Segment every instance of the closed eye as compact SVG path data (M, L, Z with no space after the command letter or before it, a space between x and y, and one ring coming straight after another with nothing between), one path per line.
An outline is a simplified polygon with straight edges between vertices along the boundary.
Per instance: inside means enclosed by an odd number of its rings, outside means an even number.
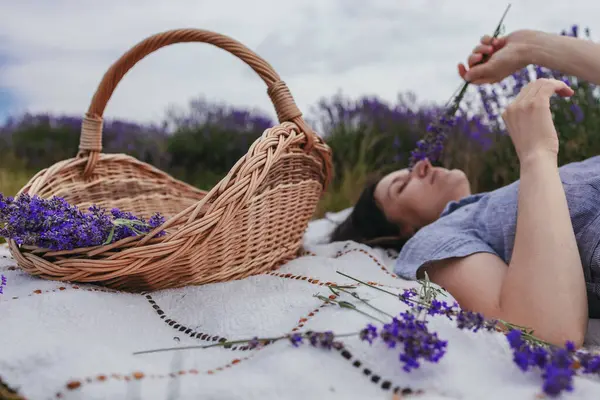
M407 185L409 183L411 174L410 173L405 175L394 178L388 187L388 197L392 198L392 191L393 189L396 195L400 195ZM397 182L401 181L399 184Z
M410 180L410 177L407 177L402 184L398 190L398 194L399 194L405 189L408 184Z

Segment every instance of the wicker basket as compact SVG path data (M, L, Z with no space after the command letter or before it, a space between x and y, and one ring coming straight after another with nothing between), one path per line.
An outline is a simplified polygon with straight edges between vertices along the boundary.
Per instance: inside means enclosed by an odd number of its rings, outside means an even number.
M79 149L76 157L59 162L35 175L19 192L44 197L59 196L83 209L95 204L103 207L116 207L146 217L158 211L167 217L166 223L144 236L126 238L110 245L66 251L55 251L18 245L13 241L9 241L10 250L21 268L32 275L53 280L93 283L128 291L144 291L238 279L270 270L295 257L301 244L303 233L331 176L331 150L305 122L284 82L267 62L240 43L228 37L206 30L187 29L164 32L150 37L135 46L114 63L104 76L93 98L83 121ZM264 132L218 184L207 193L176 179L156 168L127 155L102 153L102 116L108 101L119 82L131 67L147 55L164 46L184 42L204 42L228 51L249 65L265 82L280 123ZM166 236L154 236L162 230L166 230Z

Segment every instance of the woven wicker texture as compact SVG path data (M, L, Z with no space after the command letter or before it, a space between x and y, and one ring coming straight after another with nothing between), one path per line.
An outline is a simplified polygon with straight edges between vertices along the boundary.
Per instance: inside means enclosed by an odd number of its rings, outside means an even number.
M133 237L105 246L59 252L19 245L9 240L10 250L21 268L31 274L47 279L93 283L128 291L145 291L238 279L270 270L295 257L300 246L303 233L322 193L331 179L331 150L304 121L287 87L268 63L240 43L228 37L206 30L186 29L165 32L150 37L135 46L114 63L104 76L92 100L83 122L79 150L76 157L59 162L35 175L19 192L46 197L59 196L83 209L93 204L109 208L116 207L147 218L158 211L168 218L164 224L143 237ZM218 184L207 193L176 179L152 166L127 155L102 153L102 120L105 107L120 80L139 61L152 52L165 46L184 42L204 42L228 51L248 64L265 82L280 123L264 132ZM166 236L153 237L162 230L167 232Z

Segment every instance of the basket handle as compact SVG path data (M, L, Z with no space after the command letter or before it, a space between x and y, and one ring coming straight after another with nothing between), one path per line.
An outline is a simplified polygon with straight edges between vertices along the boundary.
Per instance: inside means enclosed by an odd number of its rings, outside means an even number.
M207 43L227 51L242 60L260 76L267 86L267 92L273 104L280 124L286 121L294 122L307 136L306 152L310 152L313 148L316 135L303 119L302 114L296 105L290 91L269 63L254 52L239 42L229 37L211 31L196 29L176 29L153 35L140 42L119 58L104 75L93 97L87 113L83 118L78 156L89 156L84 171L84 176L89 176L93 170L102 150L102 130L103 114L107 104L118 84L127 72L138 62L151 53L163 47L177 43L194 42Z

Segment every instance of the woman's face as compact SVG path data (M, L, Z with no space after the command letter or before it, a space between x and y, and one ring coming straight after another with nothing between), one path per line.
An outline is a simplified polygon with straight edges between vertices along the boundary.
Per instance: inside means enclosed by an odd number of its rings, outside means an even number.
M438 167L433 167L428 160L422 160L415 165L412 171L405 169L392 172L380 180L374 192L375 201L379 205L390 222L397 224L403 229L402 234L409 235L413 233L418 229L437 220L448 202L458 200L471 194L469 181L464 173L459 170L450 170Z

